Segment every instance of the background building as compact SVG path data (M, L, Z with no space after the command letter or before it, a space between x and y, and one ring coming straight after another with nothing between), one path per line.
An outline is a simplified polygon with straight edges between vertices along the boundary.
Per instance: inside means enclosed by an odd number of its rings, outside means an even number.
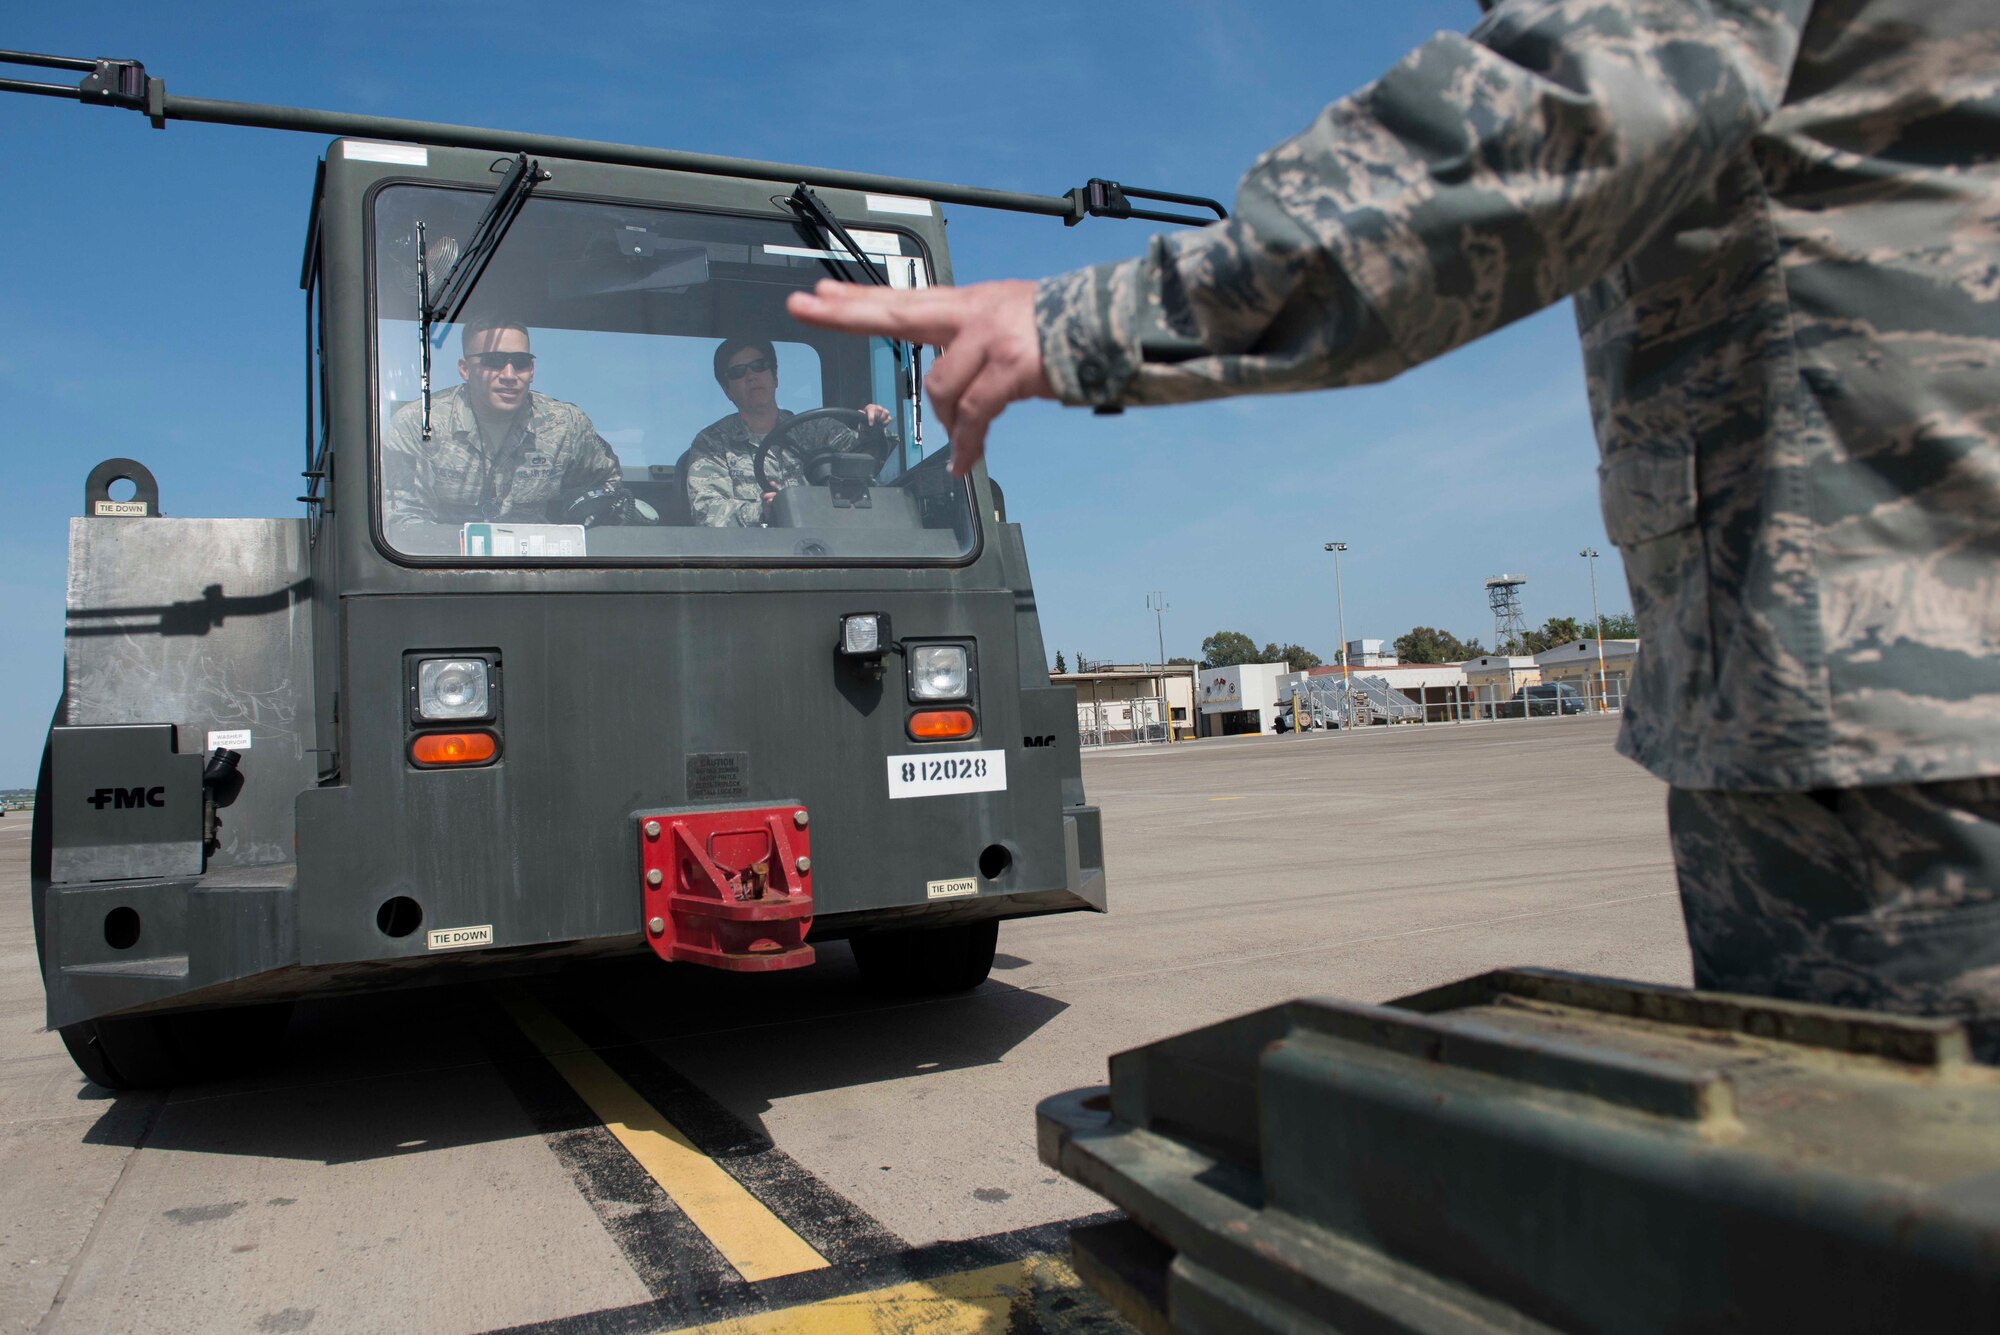
M1185 740L1195 735L1195 680L1198 669L1191 665L1142 665L1094 664L1090 670L1050 675L1051 684L1070 684L1078 690L1078 729L1084 745L1103 745L1142 741Z
M1274 732L1278 709L1278 681L1290 675L1289 663L1246 664L1200 669L1198 677L1200 721L1198 735L1207 736Z
M1542 681L1537 660L1531 656L1488 655L1466 661L1460 665L1464 673L1468 690L1474 702L1474 717L1492 717L1492 705L1509 699L1522 687Z
M1600 693L1598 665L1598 643L1595 639L1568 642L1545 651L1535 657L1542 681L1568 681L1589 700L1603 708L1620 709L1627 694L1641 643L1636 639L1607 639L1603 641L1604 691Z
M1349 665L1356 668L1396 665L1399 661L1393 643L1377 639L1354 639L1346 641L1346 652Z

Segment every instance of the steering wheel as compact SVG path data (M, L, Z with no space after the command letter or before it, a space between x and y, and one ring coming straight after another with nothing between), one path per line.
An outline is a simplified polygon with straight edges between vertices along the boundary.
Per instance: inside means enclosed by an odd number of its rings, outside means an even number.
M599 526L634 525L650 525L659 523L658 511L615 484L608 484L584 492L566 500L559 498L549 506L550 523L579 525L587 529Z
M839 408L821 408L780 419L764 437L755 456L755 474L760 492L771 492L778 489L768 473L767 462L778 448L785 448L800 462L802 469L808 462L798 447L787 438L793 429L814 421L833 421L856 431L860 441L875 460L878 468L887 460L891 446L885 429L868 430L866 414L858 410Z

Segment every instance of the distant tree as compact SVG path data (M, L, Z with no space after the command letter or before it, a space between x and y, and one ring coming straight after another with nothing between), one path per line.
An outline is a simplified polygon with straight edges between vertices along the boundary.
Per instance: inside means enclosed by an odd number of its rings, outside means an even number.
M1068 672L1063 653L1059 650L1056 656L1054 669L1056 673L1061 674Z
M1173 657L1168 659L1168 666L1200 666L1197 660L1184 657Z
M1278 645L1274 643L1267 643L1261 652L1261 662L1286 662L1293 671L1301 671L1322 665L1323 661L1319 656L1295 644Z
M1603 616L1603 636L1608 639L1636 638L1638 633L1635 617L1629 613L1615 613ZM1597 633L1593 625L1587 625L1582 628L1583 638L1594 638Z
M1259 662L1259 652L1255 643L1249 636L1237 631L1219 631L1202 641L1202 667L1211 668Z
M1427 626L1419 626L1395 640L1395 648L1400 662L1426 664L1461 662L1484 655L1485 651L1478 640L1462 641L1447 631Z
M1540 629L1527 632L1524 636L1511 639L1501 652L1516 655L1536 655L1562 644L1588 639L1588 633L1575 617L1551 617Z

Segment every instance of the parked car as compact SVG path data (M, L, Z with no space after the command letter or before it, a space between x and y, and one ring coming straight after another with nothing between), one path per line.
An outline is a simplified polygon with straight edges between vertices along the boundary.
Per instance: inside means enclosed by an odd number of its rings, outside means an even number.
M1504 718L1540 717L1586 713L1589 707L1582 695L1567 682L1549 682L1529 685L1518 689L1512 699L1502 702L1495 707L1496 716Z

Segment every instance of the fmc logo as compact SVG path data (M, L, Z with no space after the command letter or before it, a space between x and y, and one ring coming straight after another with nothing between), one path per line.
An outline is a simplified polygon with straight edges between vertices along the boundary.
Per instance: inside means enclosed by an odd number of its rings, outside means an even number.
M134 809L148 807L161 808L165 806L163 786L147 787L140 786L128 788L98 788L87 802L100 812L109 804L115 809Z

